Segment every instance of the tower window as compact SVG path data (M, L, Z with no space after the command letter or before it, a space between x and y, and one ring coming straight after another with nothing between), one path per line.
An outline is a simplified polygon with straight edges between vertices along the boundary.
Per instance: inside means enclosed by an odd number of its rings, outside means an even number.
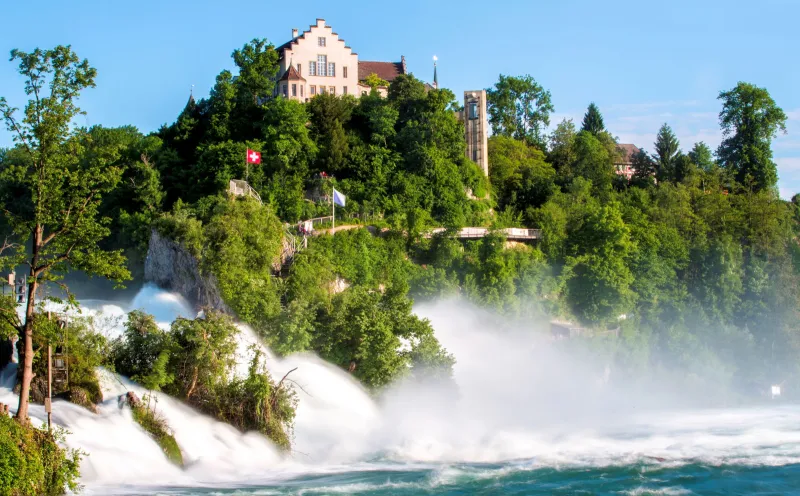
M323 77L327 75L327 55L318 55L317 64L317 75Z
M321 47L326 47L326 38L324 37L318 37L318 46Z
M469 105L469 119L471 120L478 119L478 111L477 102L470 102Z
M292 84L292 96L295 97L297 96L297 84Z
M302 97L304 96L303 92L304 94L304 87L302 84L300 87L300 96Z
M296 68L297 68L298 75L302 75L302 64L300 63L298 63Z
M288 88L287 84L283 84L282 86L283 94L284 97L288 96Z

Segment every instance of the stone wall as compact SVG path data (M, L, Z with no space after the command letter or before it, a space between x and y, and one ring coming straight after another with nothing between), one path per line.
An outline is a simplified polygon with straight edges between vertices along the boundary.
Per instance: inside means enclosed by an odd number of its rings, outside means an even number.
M179 293L192 303L198 310L202 308L209 308L226 313L233 314L224 302L216 283L216 278L211 274L203 274L200 269L198 260L177 243L160 235L156 230L152 230L147 255L145 261L144 280L167 290Z

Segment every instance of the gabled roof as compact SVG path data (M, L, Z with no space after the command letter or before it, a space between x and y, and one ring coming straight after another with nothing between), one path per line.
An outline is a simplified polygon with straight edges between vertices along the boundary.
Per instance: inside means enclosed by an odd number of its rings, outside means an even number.
M617 147L621 155L621 163L633 163L633 157L640 152L639 148L632 144L618 144Z
M359 81L363 81L371 74L375 74L382 79L391 82L400 75L405 74L404 64L401 62L388 62L366 61L358 61L358 75Z
M306 81L296 70L294 65L290 65L286 72L284 74L278 81L293 80Z
M276 48L280 58L283 58L284 54L284 50L291 49L293 44L297 44L298 40L305 39L305 34L310 34L312 29L318 27L319 21L323 22L325 28L332 28L325 23L324 19L317 19L318 23L313 25L310 25L309 29L304 31L295 38L284 43ZM343 44L345 49L350 49L353 55L357 55L346 43L337 33L333 32L332 31L331 35L337 36L339 42Z

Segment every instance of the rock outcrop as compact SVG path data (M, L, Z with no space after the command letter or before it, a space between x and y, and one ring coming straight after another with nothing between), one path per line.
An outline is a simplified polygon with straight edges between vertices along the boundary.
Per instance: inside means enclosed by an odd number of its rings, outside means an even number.
M154 228L151 232L147 256L145 260L144 279L164 289L181 294L198 309L207 308L230 314L231 310L224 302L217 286L216 279L212 274L202 274L198 260L177 243L160 235Z

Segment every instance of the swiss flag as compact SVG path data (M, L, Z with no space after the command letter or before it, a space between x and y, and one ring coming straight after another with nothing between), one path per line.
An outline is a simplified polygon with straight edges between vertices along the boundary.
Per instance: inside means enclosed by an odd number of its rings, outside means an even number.
M247 151L247 163L254 164L260 164L261 162L261 153L255 151L248 148Z

